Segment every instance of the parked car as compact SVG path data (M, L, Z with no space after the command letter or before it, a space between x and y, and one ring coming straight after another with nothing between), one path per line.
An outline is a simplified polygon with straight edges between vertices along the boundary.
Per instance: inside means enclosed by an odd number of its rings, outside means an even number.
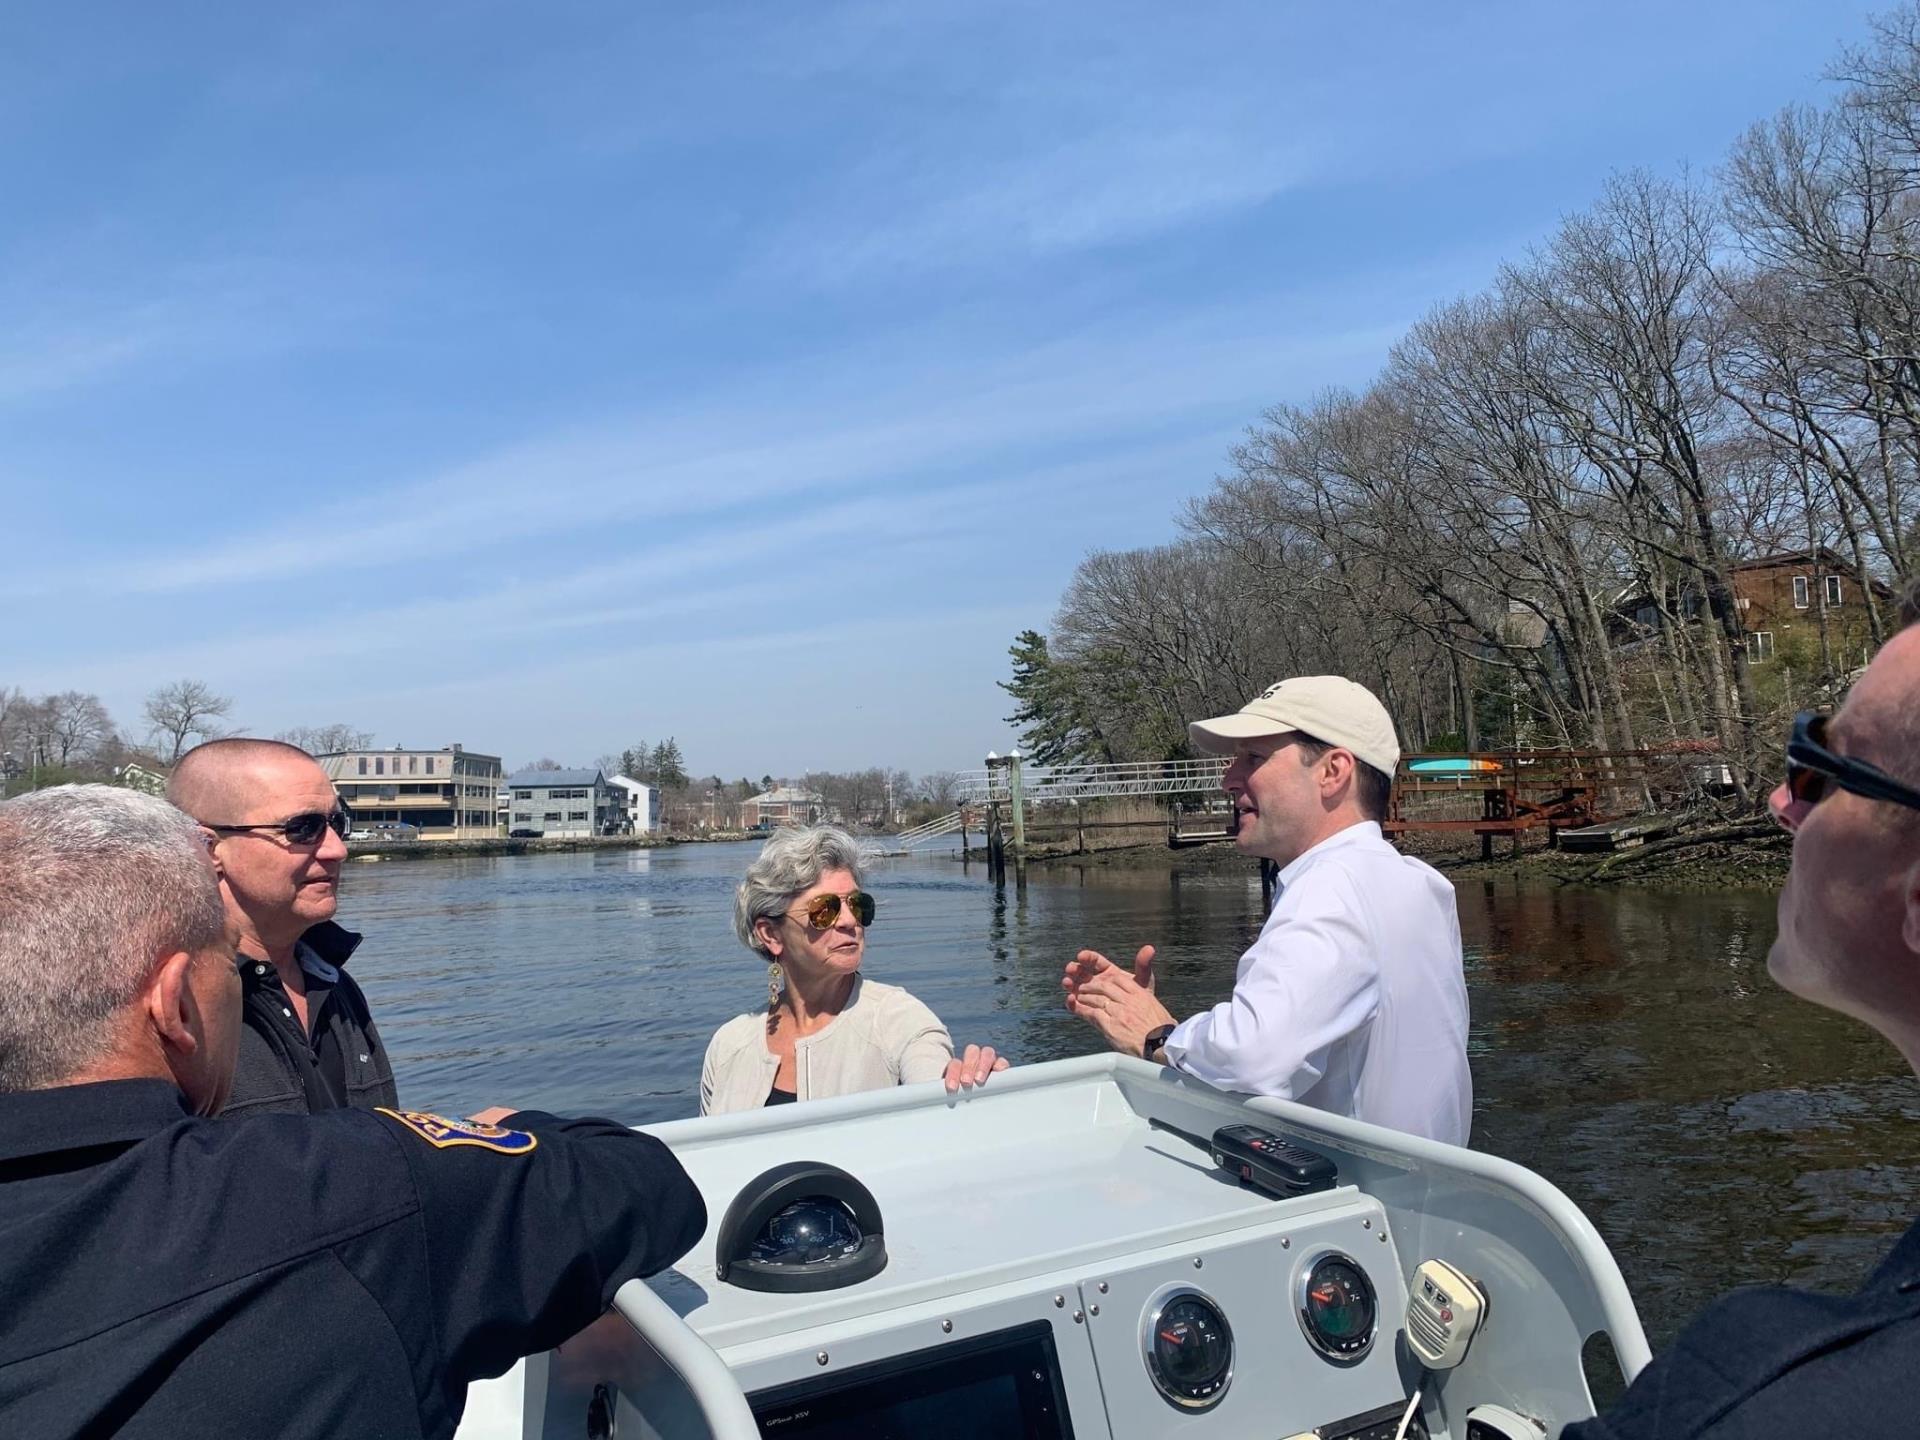
M378 842L415 841L419 840L419 827L406 822L374 822L352 830L349 836L349 840Z
M518 828L508 831L508 838L542 838L543 831L527 828Z

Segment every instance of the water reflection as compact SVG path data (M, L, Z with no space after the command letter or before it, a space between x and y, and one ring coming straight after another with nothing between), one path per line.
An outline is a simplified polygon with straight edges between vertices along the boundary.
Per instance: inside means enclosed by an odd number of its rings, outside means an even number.
M1529 888L1483 878L1459 892L1473 1011L1474 1144L1543 1172L1587 1210L1635 1280L1650 1333L1662 1340L1710 1294L1737 1282L1785 1280L1840 1289L1855 1284L1910 1218L1920 1165L1920 1087L1877 1036L1782 994L1765 975L1774 911L1767 895L1670 895ZM465 1111L496 1103L598 1111L635 1124L693 1113L701 1053L714 1027L764 999L764 966L733 938L730 895L753 846L701 846L666 850L358 865L350 868L343 918L369 934L356 966L392 1050L407 1103ZM908 986L935 1008L959 1040L993 1044L1021 1063L1090 1052L1096 1035L1062 1008L1058 980L1067 957L1087 944L1126 964L1143 941L1159 947L1163 994L1177 1014L1203 1008L1230 992L1236 960L1263 920L1258 876L1250 866L1187 872L1093 865L1035 867L1025 890L993 891L981 866L930 858L887 863L872 879L883 909L870 937L869 974Z

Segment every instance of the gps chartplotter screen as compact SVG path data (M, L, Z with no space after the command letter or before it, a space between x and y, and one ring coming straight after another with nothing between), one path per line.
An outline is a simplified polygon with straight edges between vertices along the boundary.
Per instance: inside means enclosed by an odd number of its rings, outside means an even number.
M763 1436L778 1440L974 1440L984 1435L1022 1440L1072 1440L1073 1432L1066 1412L1050 1325L1039 1322L851 1369L837 1376L759 1392L749 1397Z

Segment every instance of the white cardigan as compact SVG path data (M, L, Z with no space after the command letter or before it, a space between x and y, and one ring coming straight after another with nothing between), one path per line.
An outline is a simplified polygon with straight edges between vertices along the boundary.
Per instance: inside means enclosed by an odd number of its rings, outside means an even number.
M900 987L869 981L857 974L845 1008L821 1030L795 1041L797 1100L804 1101L939 1079L953 1056L953 1044L946 1028L925 1004ZM703 1063L700 1092L701 1115L755 1109L765 1105L778 1069L778 1058L766 1048L766 1011L757 1009L729 1020L712 1036Z

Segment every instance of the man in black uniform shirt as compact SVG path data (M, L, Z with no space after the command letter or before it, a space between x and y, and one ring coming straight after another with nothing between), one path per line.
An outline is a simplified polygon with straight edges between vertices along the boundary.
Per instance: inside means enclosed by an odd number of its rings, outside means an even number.
M231 737L202 744L181 757L168 782L168 799L205 827L228 915L238 929L244 1022L228 1116L268 1111L309 1114L349 1106L367 1109L398 1104L393 1072L362 991L344 968L362 936L333 923L349 820L326 773L304 750L278 741Z
M1883 647L1835 717L1797 721L1788 754L1788 780L1771 797L1775 817L1794 834L1792 869L1779 901L1779 933L1768 959L1773 978L1796 995L1857 1018L1885 1035L1920 1072L1920 625L1911 623ZM1914 1387L1920 1368L1920 1226L1916 1223L1856 1295L1828 1296L1773 1287L1735 1292L1707 1310L1635 1380L1620 1403L1604 1417L1565 1428L1562 1440L1734 1440L1797 1436L1887 1437L1920 1434Z
M86 1436L448 1437L460 1419L468 1383L561 1342L602 1314L622 1282L664 1268L691 1246L706 1224L701 1197L664 1145L610 1122L518 1112L507 1128L388 1110L257 1116L239 1125L208 1120L227 1097L241 1025L234 936L198 827L162 800L106 786L64 786L0 804L0 1436L48 1440Z

